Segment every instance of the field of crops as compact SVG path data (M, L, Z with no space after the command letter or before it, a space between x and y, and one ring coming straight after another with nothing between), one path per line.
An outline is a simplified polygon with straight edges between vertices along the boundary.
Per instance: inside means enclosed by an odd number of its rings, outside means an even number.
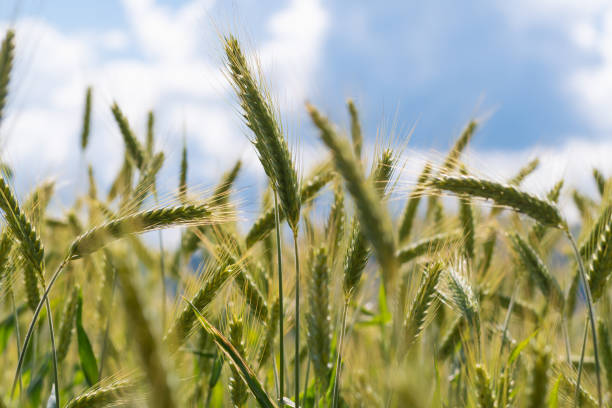
M164 163L164 152L155 150L155 115L149 114L147 132L136 132L116 102L110 108L124 142L125 159L108 192L101 190L89 165L88 190L75 197L72 207L60 216L46 211L57 184L51 180L31 187L24 197L16 197L13 186L20 177L4 165L0 181L0 407L326 407L601 407L610 404L612 380L611 300L607 285L612 269L612 178L593 168L599 198L588 197L562 180L550 180L550 190L542 198L522 189L522 181L538 169L538 159L523 165L509 181L483 177L465 164L461 154L479 129L478 119L469 122L448 153L427 163L420 174L404 175L404 141L380 142L374 151L366 151L357 105L348 100L346 126L336 125L312 104L304 106L329 156L301 175L295 149L287 140L281 118L256 62L246 57L237 38L228 34L221 39L225 57L224 74L235 92L235 103L269 184L254 221L244 228L234 185L241 172L241 162L229 163L223 177L207 191L189 184L186 145L173 194L157 191L157 177ZM14 32L6 32L0 54L0 121L6 104L14 55ZM93 91L85 92L80 149L88 149ZM582 217L578 224L569 224L558 204L563 196L570 197ZM157 230L179 227L182 235L178 247L165 245Z

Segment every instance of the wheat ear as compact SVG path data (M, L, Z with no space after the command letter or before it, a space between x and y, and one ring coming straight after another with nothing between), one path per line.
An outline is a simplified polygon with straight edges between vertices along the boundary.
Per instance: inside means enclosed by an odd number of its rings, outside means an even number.
M479 408L496 408L497 406L494 395L489 375L486 370L480 363L475 366L475 376L474 383L476 390L476 406Z
M232 366L232 374L229 381L229 386L233 407L238 408L243 407L246 403L248 398L247 387L238 370L235 366ZM243 337L243 323L241 319L236 317L230 322L229 329L230 332L229 339L231 343L235 348L239 355L244 356L245 354L245 347Z
M92 88L91 86L86 89L84 110L83 114L83 118L80 142L81 140L81 148L84 152L88 145L91 126L92 97Z
M470 176L455 176L442 175L433 177L430 181L430 185L435 188L448 191L458 195L465 194L484 199L491 199L498 205L512 208L516 211L527 215L544 225L565 229L567 228L566 222L561 215L557 207L548 201L518 189L516 187Z
M409 311L404 321L405 338L405 342L408 347L418 339L425 327L427 314L436 295L436 288L442 272L442 265L439 263L435 263L428 266L422 279L420 285L410 306Z
M238 42L234 36L230 35L225 40L225 52L229 78L238 96L246 125L252 130L254 135L251 141L256 149L261 163L274 188L278 193L283 211L291 228L297 231L300 214L300 194L298 178L293 159L281 130L275 111L261 84L256 81Z
M4 109L6 105L8 92L8 88L10 81L14 57L14 50L15 46L14 41L15 34L13 30L7 30L0 51L0 122L1 124L4 117Z
M564 295L557 281L550 273L548 269L535 250L518 234L510 232L509 237L512 242L513 247L524 269L527 271L541 291L559 310L562 310L564 305Z
M311 271L310 284L308 290L308 302L310 306L309 312L307 315L307 334L309 353L314 369L317 382L322 389L327 389L330 371L329 370L330 361L331 339L329 295L329 287L330 281L327 252L325 248L321 247L313 251L311 258Z
M119 128L125 144L126 149L137 168L142 170L144 168L145 158L144 150L139 142L130 126L128 121L115 101L111 107L111 111Z
M596 168L593 168L593 177L599 193L601 197L604 197L606 185L606 180L604 176L601 172L601 171Z
M398 250L397 254L397 258L400 264L406 263L416 258L438 250L440 248L450 244L461 240L461 235L455 231L450 233L442 233L417 241Z
M179 198L183 204L185 203L187 198L187 179L188 163L186 142L183 138L183 141L181 159L179 177Z
M353 100L349 99L347 102L347 105L350 116L351 130L351 134L354 152L357 159L361 159L361 155L363 142L363 136L358 112Z
M79 237L72 243L70 251L70 259L77 259L100 249L107 245L111 242L131 234L137 234L148 231L169 227L169 226L203 224L210 223L214 218L211 206L204 204L198 205L186 205L143 211L116 219L94 228Z
M337 135L330 122L318 112L316 108L309 104L307 108L314 123L320 130L320 138L327 146L334 156L336 167L345 180L347 188L355 202L361 226L365 235L371 243L383 270L383 278L385 286L391 295L393 290L397 269L397 261L395 257L395 244L390 219L380 200L371 184L367 183L360 165L356 159L347 141Z

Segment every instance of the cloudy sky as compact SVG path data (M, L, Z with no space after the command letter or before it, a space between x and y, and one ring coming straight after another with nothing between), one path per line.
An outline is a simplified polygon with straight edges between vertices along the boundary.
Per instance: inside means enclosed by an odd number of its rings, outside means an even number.
M418 169L426 152L446 150L471 116L486 119L467 155L476 168L500 178L508 175L537 154L542 158L542 167L528 182L528 187L542 193L561 176L593 193L590 170L593 165L612 175L612 6L605 0L556 0L504 2L398 1L393 2L293 0L283 2L190 0L10 0L0 2L0 28L17 28L17 59L6 118L0 132L3 159L15 167L17 190L53 174L62 181L64 197L85 184L83 167L90 162L103 183L109 183L121 163L122 141L108 107L116 99L139 134L143 135L147 110L156 111L158 146L169 154L164 177L167 189L175 188L182 135L189 145L190 182L208 186L240 156L250 169L242 184L257 186L258 166L239 120L235 102L221 70L222 53L219 37L230 31L238 33L249 51L257 55L280 107L291 140L299 140L299 157L304 166L320 155L315 132L303 111L306 99L318 105L342 126L346 126L345 98L353 97L360 108L370 144L391 134L404 137L415 127L406 152L408 177ZM95 117L90 147L85 157L79 155L78 138L84 93L86 86L93 85Z

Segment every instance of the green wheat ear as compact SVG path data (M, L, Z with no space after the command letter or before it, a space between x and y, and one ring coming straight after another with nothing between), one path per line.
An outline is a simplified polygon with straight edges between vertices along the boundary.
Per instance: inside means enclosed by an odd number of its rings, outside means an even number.
M531 194L520 190L513 186L501 184L496 182L469 176L456 176L441 175L433 177L430 181L430 186L437 189L448 191L455 194L463 194L479 198L492 200L498 205L511 208L518 212L522 213L545 225L563 229L567 228L566 222L561 215L559 209L547 200L539 198Z
M418 339L425 327L426 318L432 303L437 293L436 288L442 273L442 266L439 262L429 266L425 271L422 281L410 306L409 311L404 321L405 337L406 344L410 345Z
M86 149L88 145L91 126L92 96L92 87L88 87L86 91L84 110L81 134L81 148L83 152Z
M127 152L138 169L144 169L145 159L145 154L143 148L131 128L127 119L115 101L111 107L111 111L116 121L125 144Z
M0 122L1 124L4 117L4 109L6 105L9 85L11 76L12 66L13 68L14 52L15 47L14 40L15 34L13 30L7 30L7 31L0 50Z
M246 125L253 131L252 142L257 152L260 161L271 183L279 196L283 211L292 230L297 231L300 215L300 196L299 183L295 165L279 123L276 112L263 86L256 80L237 40L234 36L230 35L225 40L226 64L228 68L228 77L238 96Z
M308 302L310 306L307 316L307 336L310 357L314 368L316 378L318 383L323 389L327 388L329 382L330 370L331 337L329 295L330 277L330 273L328 265L328 254L326 248L322 247L313 251L311 255L311 264L310 269L311 275L308 290Z
M247 386L236 367L232 367L232 375L229 382L229 386L231 395L232 403L234 407L239 408L245 405L248 399ZM229 340L235 348L239 355L245 356L245 352L243 328L243 321L239 318L235 317L230 323L229 331L230 330Z
M560 311L564 306L564 295L557 281L551 274L548 269L535 250L519 235L515 233L509 235L514 249L523 267L528 273L541 291Z
M188 167L187 148L185 139L183 139L183 142L181 158L179 178L179 198L182 203L186 203L187 199L187 175Z
M475 368L475 376L474 383L476 390L476 406L479 408L496 408L497 404L492 387L490 377L483 365L477 364Z
M348 190L354 199L363 232L370 242L383 268L383 277L386 287L393 290L397 269L397 261L395 255L395 245L390 218L382 204L373 186L367 183L359 162L356 160L348 141L338 136L331 124L326 118L322 116L314 106L307 105L310 116L320 132L320 138L332 152L338 172L343 176Z

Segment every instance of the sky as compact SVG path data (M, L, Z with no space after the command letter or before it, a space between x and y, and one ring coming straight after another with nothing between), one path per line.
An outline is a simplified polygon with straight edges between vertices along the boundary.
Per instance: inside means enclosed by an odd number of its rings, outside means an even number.
M62 181L59 194L66 199L86 184L84 168L90 162L103 186L111 182L122 161L122 141L108 107L117 100L140 137L144 137L146 113L152 108L156 114L157 147L168 154L162 177L167 191L177 188L181 145L184 137L189 149L189 180L192 185L211 186L238 158L244 159L246 170L240 184L246 192L263 188L263 175L239 116L236 101L223 73L221 37L228 32L237 33L251 56L257 56L272 93L278 104L287 134L304 169L324 154L314 129L304 112L305 100L316 104L341 128L347 129L346 98L353 98L359 107L368 144L373 147L377 140L409 140L404 151L406 181L416 177L425 159L449 148L471 117L483 122L467 153L468 162L479 172L503 180L536 155L542 159L541 168L526 181L527 188L542 194L561 177L590 194L596 191L590 176L592 165L612 174L612 3L598 0L486 1L353 1L291 0L282 2L191 0L10 0L0 2L0 29L16 28L17 56L5 120L0 129L0 147L3 160L15 168L17 190L23 192L34 183L52 175ZM92 84L94 91L94 116L90 147L82 157L78 147L85 88Z

